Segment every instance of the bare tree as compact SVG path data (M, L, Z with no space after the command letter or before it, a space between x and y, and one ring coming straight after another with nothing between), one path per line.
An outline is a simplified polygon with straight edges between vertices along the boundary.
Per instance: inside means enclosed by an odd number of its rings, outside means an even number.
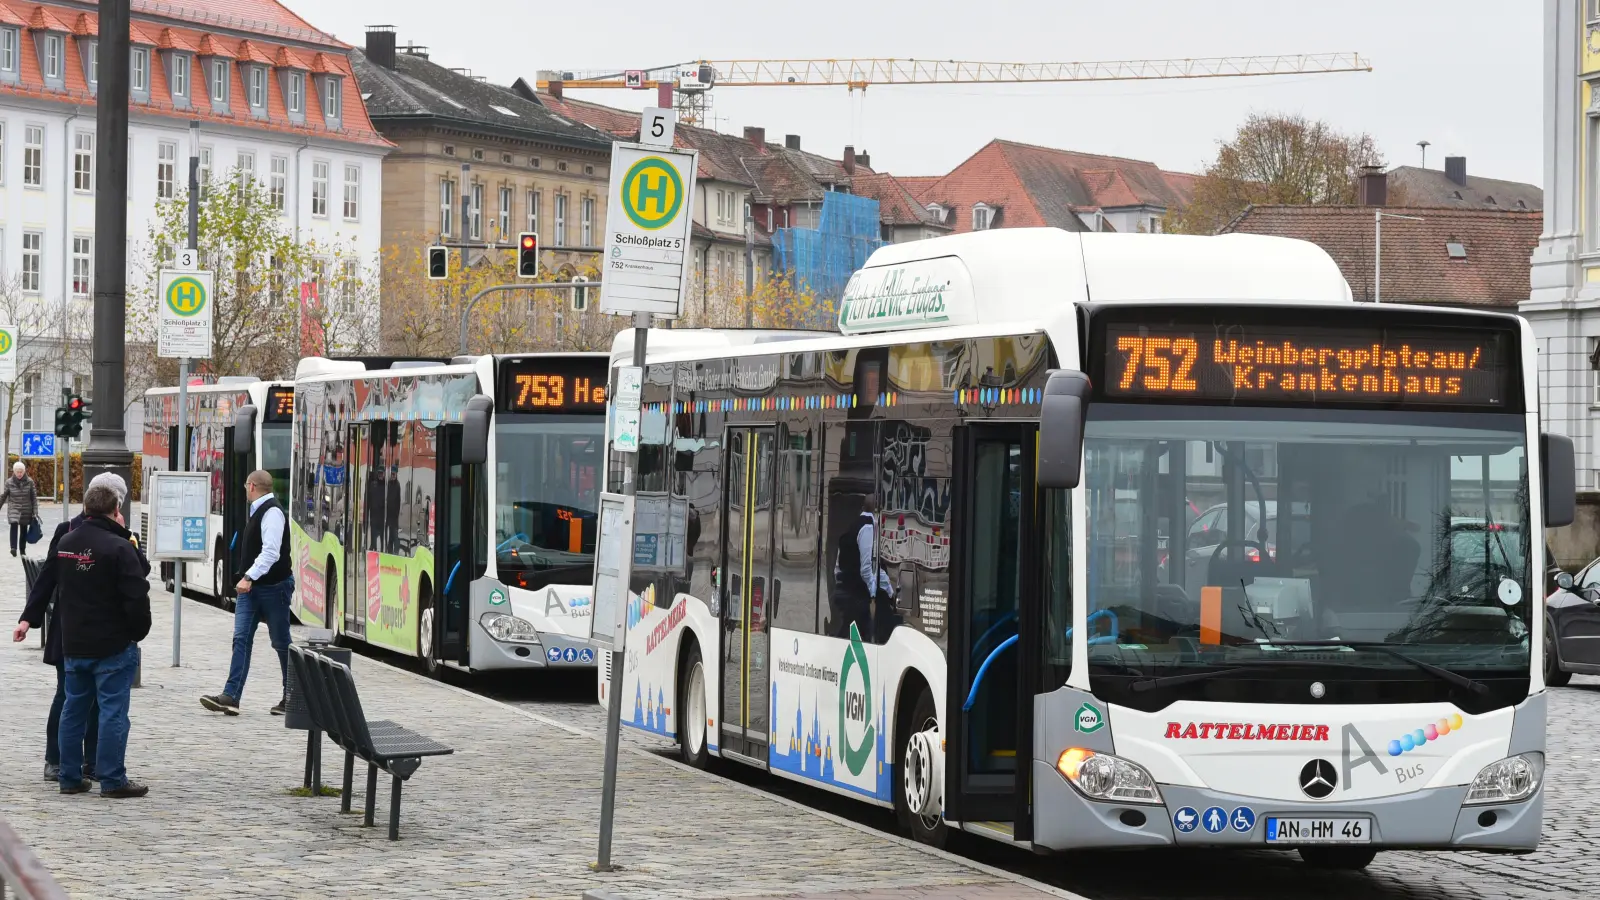
M19 397L37 407L38 399L28 395L27 386L31 380L38 379L41 391L45 373L62 365L61 348L63 315L59 305L45 301L42 297L25 295L21 288L20 276L0 279L0 321L12 326L17 336L15 381L0 384L0 394L5 401L4 436L0 440L0 462L10 453L9 440L15 420ZM35 429L42 424L35 421Z

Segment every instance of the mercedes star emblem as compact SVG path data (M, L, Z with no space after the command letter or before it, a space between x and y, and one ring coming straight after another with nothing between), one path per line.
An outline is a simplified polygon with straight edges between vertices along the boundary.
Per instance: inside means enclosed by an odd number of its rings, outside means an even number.
M1320 682L1313 682L1310 686L1310 694L1315 699L1322 699L1326 693L1326 689L1324 684Z
M1314 759L1307 763L1300 772L1299 782L1302 792L1312 799L1322 799L1328 797L1333 791L1337 782L1337 774L1331 762L1321 759Z

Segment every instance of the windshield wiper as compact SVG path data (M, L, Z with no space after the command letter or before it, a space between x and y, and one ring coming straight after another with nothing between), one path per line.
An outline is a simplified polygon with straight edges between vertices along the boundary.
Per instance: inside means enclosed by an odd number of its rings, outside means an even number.
M1485 684L1453 671L1410 656L1380 642L1348 641L1335 639L1276 642L1258 642L1257 646L1289 650L1301 647L1314 648L1340 647L1361 650L1371 650L1405 663L1438 679L1481 695L1489 693L1490 688Z
M1202 681L1210 679L1249 671L1249 667L1233 667L1230 668L1151 678L1146 680L1134 682L1131 686L1131 690L1138 692L1144 692L1160 688Z

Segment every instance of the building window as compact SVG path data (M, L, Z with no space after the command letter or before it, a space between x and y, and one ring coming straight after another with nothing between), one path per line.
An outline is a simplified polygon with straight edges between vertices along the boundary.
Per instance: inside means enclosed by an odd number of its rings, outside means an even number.
M342 78L334 77L325 77L324 82L324 104L323 109L325 117L332 119L340 118L341 106Z
M483 220L484 188L483 183L474 183L471 187L471 210L470 233L472 240L482 240Z
M43 65L45 78L58 79L62 76L62 40L60 36L54 34L45 36L44 47L44 56Z
M229 64L227 60L215 58L212 62L211 98L214 103L225 104L229 97Z
M594 245L593 235L595 203L594 198L584 198L581 202L581 246L589 247Z
M183 98L188 96L189 61L187 56L183 54L172 54L171 59L171 92L174 98Z
M88 84L92 87L97 86L98 80L98 41L92 41L86 43L86 74Z
M540 191L530 190L527 193L527 231L537 233L539 229L540 200L541 196Z
M78 132L74 136L74 191L82 193L93 192L94 133Z
M272 156L270 163L271 168L270 173L269 196L271 205L274 210L282 212L286 207L287 176L288 158L283 156Z
M198 178L201 187L202 197L204 197L212 180L213 158L213 148L208 145L201 145L199 152L199 167Z
M137 47L131 49L130 55L131 61L131 90L143 92L148 90L148 72L149 52L147 48Z
M353 222L358 219L360 192L360 179L361 171L359 165L347 164L344 169L343 218Z
M267 71L263 66L255 65L250 67L250 103L253 108L262 109L266 107Z
M31 231L22 233L22 258L21 289L28 293L39 293L42 267L42 252L43 232Z
M454 182L448 178L441 178L440 185L440 235L451 235L453 231Z
M302 72L291 72L288 76L288 94L286 102L289 113L301 113L303 108L303 93L304 85Z
M360 270L358 261L354 259L346 259L341 262L340 286L342 299L352 303L358 300L361 284Z
M42 167L44 143L44 127L35 125L28 125L25 129L25 141L23 167L23 183L25 187L42 188Z
M555 225L554 246L560 247L567 246L566 231L567 195L559 192L554 195L555 209Z
M255 181L256 175L256 161L254 152L246 151L240 151L237 155L238 190L241 201L247 201L250 196L250 190Z
M36 411L39 400L42 399L40 392L40 376L36 374L31 374L24 377L22 395L22 427L25 432L35 430L36 421L40 417Z
M18 50L19 31L15 27L0 28L0 70L8 72L17 72Z
M319 160L313 162L311 213L313 217L327 217L328 213L329 179L330 167L328 162Z
M168 141L163 141L158 144L157 196L161 199L169 199L175 196L175 174L177 154L177 143Z
M92 293L92 269L93 265L92 236L74 235L72 243L72 297L81 299L90 297Z
M5 123L0 120L0 185L4 185L4 171L5 169L4 162L6 158L4 150L5 130Z
M977 231L986 230L990 227L991 217L991 211L989 207L983 204L978 204L973 207L972 214L972 230Z
M499 218L498 225L501 238L510 235L511 211L513 192L510 187L502 187L499 191Z

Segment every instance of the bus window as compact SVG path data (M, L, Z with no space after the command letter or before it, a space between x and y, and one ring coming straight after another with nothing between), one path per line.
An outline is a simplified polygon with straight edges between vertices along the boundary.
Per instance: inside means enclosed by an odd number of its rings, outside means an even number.
M602 487L604 420L598 417L543 416L531 420L502 415L497 425L496 507L493 511L495 551L502 580L531 590L553 580L588 583L597 532L598 496Z

